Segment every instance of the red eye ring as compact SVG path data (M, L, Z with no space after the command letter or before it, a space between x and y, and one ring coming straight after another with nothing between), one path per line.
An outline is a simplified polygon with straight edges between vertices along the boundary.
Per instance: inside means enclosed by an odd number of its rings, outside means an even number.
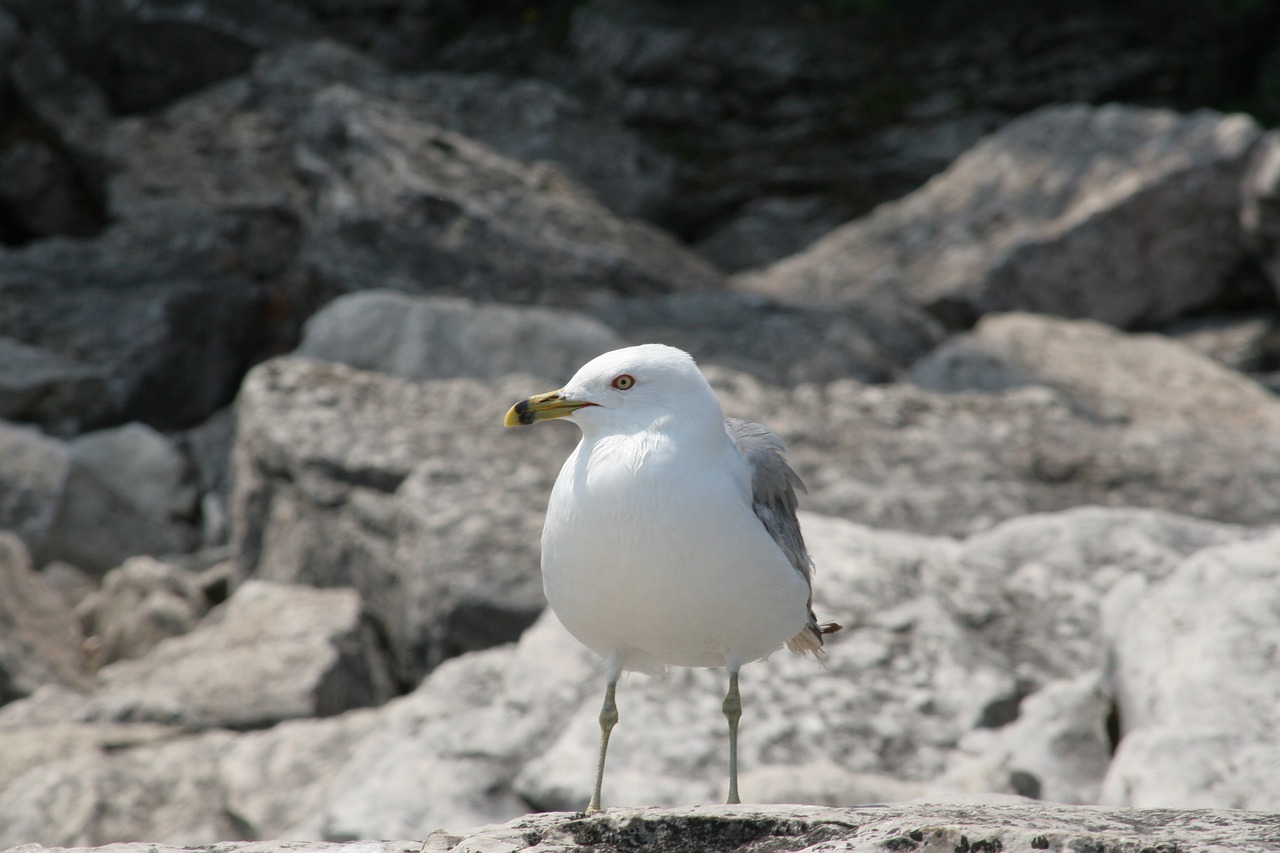
M628 390L634 386L635 380L633 376L629 374L620 374L612 380L611 385L615 389L624 391Z

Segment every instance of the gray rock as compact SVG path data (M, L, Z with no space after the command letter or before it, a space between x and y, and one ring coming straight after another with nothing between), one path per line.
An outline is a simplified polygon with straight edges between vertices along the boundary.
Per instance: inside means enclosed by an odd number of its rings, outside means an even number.
M1275 650L1280 639L1280 559L1280 532L1273 529L1270 536L1255 541L1227 544L1193 554L1162 580L1129 578L1108 596L1103 607L1105 636L1111 648L1111 681L1118 700L1121 741L1103 788L1101 802L1119 805L1161 804L1274 810L1280 799L1280 786L1274 772L1280 753L1273 735L1280 723L1280 685L1274 677Z
M236 828L221 802L217 760L235 736L221 730L190 738L158 739L143 743L100 744L30 768L0 793L0 814L7 816L0 828L0 845L25 845L37 838L48 844L95 845L141 838L171 838L175 844L209 843L236 835ZM101 807L108 797L112 807Z
M484 74L432 73L391 79L388 91L421 119L481 142L509 158L531 163L551 161L596 195L612 211L620 216L653 219L673 200L676 172L674 158L645 143L610 112L592 109L590 105L545 80Z
M27 550L19 538L10 532L0 532L0 705L28 695L47 682L81 688L89 682L81 646L81 635L70 609L54 587L32 568Z
M190 550L195 543L195 532L191 525L196 497L183 457L161 435L146 425L136 423L85 435L70 442L71 467L55 516L36 554L42 561L60 559L91 572L104 573L130 556L141 554L164 554Z
M885 382L896 378L942 339L943 329L925 313L890 300L862 305L857 311L792 305L756 295L727 292L710 292L618 300L596 308L596 316L632 343L663 342L689 351L700 364L714 364L748 373L770 383L786 386L848 378L869 382Z
M376 285L403 290L527 302L582 303L621 293L646 293L715 287L721 278L711 266L654 228L615 218L586 192L550 165L526 166L421 118L421 111L399 101L384 72L366 59L330 44L266 55L248 74L183 101L161 114L118 122L108 146L119 166L110 183L113 210L123 217L174 206L205 205L235 216L244 211L285 211L304 226L297 271L283 297L304 316L330 296Z
M356 587L388 645L397 682L412 686L434 665L454 654L516 639L545 606L536 566L543 507L554 476L576 438L568 428L536 435L504 429L500 420L507 407L544 383L525 377L486 383L465 379L415 383L305 359L279 359L253 370L238 401L239 432L235 452L232 539L242 575L310 585Z
M1172 373L1161 378L1162 387L1183 389L1156 404L1147 418L1133 401L1159 394L1124 390L1114 408L1134 415L1135 420L1101 420L1060 392L1037 386L997 394L970 393L941 395L905 385L867 387L849 380L788 390L766 387L745 375L709 369L728 415L758 420L776 431L790 446L789 458L809 488L807 508L877 526L962 535L1020 515L1084 505L1139 506L1245 524L1267 524L1280 514L1280 435L1258 426L1272 422L1280 402L1257 389L1232 395L1239 377L1231 377L1222 392L1239 407L1252 396L1258 409L1236 408L1239 423L1218 423L1211 410L1197 410L1191 401L1215 399L1216 391L1196 388ZM1196 361L1196 375L1220 375L1221 367ZM1106 412L1112 403L1094 400L1095 409ZM1187 422L1171 419L1179 410L1189 413Z
M921 386L947 392L968 390L989 391L1031 384L1045 385L1065 395L1077 409L1099 420L1139 423L1218 426L1280 435L1280 408L1275 397L1251 380L1181 344L1155 334L1129 335L1095 322L1066 320L1028 314L1009 314L984 317L972 332L953 338L914 366L911 379Z
M65 443L43 435L37 430L0 421L0 528L16 532L30 549L38 548L50 531L71 467L70 453Z
M1020 310L1100 320L1118 326L1160 323L1234 297L1230 275L1245 256L1246 238L1239 221L1242 177L1261 131L1250 118L1201 112L1189 115L1119 106L1046 108L1012 123L974 147L919 191L827 236L805 252L739 279L740 286L785 298L813 302L857 303L875 293L896 294L954 326L966 326L985 313Z
M267 729L241 734L219 755L218 772L228 814L233 815L240 835L260 838L304 840L330 837L326 827L326 807L332 799L335 780L364 740L376 734L386 717L381 708L351 711L328 718L286 721ZM465 787L468 780L458 779L459 787Z
M130 420L141 420L160 427L184 427L204 419L229 401L246 363L262 344L265 325L262 295L243 267L255 261L250 234L279 236L262 217L249 212L221 219L215 214L171 210L154 217L138 217L114 225L94 240L49 239L15 250L0 249L0 335L43 353L22 352L40 365L36 395L14 414L65 436Z
M373 290L337 298L308 321L297 355L343 363L363 370L375 370L398 377L417 380L468 377L491 379L514 373L530 374L551 382L563 382L583 363L624 343L605 326L577 313L539 308L476 304L464 299L417 297L391 291Z
M41 348L27 345L6 337L0 339L0 418L46 424L56 432L68 431L59 421L77 408L77 400L105 400L109 398L107 378L103 371L74 361Z
M1107 727L1113 703L1110 690L1096 670L1071 679L1053 681L1023 699L1018 705L1016 721L998 728L977 728L962 737L943 776L932 785L932 791L1003 792L1047 801L1083 804L1097 803L1111 759L1112 747Z
M716 270L663 233L638 222L620 220L550 165L527 168L467 139L414 119L410 111L339 84L316 94L298 128L298 168L317 189L314 203L319 221L303 251L303 262L337 292L360 289L375 281L390 287L510 301L568 304L597 302L606 296L707 289L721 283Z
M162 640L191 631L210 608L196 574L150 557L141 556L128 559L119 567L107 573L99 590L89 595L76 610L85 635L97 645L97 662L101 665L123 659L142 657Z
M244 729L271 725L282 720L329 715L386 701L394 693L373 631L361 615L359 596L352 590L319 590L250 580L191 632L163 640L144 657L114 663L100 670L98 688L74 714L77 719L116 722L153 722L197 728L219 727Z
M638 845L739 851L804 850L836 845L854 853L878 853L886 848L955 849L998 849L1012 853L1027 853L1047 849L1194 849L1214 853L1260 853L1280 848L1273 817L1256 812L1156 809L1105 809L1020 803L995 805L967 804L920 804L840 809L809 806L711 806L681 809L613 809L594 816L558 813L528 816L500 825L436 831L425 841L365 841L306 844L315 853L467 853L537 849L550 852L598 849L630 849ZM256 841L214 844L194 842L182 847L139 842L112 845L111 853L284 853L298 846L286 842ZM42 853L47 850L88 853L93 847L49 847L29 843L6 853Z
M767 197L750 201L738 210L734 218L718 227L693 245L696 250L726 272L736 272L767 264L796 253L846 222L848 218L818 197L793 198Z

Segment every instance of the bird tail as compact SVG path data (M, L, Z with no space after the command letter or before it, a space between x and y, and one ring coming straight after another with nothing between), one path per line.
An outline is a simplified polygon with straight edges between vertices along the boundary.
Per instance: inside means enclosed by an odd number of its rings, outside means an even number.
M843 626L834 622L819 624L812 618L802 631L786 643L788 650L798 654L809 654L818 659L822 657L824 641L822 636L840 631Z

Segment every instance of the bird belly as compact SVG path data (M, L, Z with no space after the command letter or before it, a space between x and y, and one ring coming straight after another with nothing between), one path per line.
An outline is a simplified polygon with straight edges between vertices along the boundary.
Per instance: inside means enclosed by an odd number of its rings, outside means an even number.
M807 621L808 586L727 479L684 478L591 496L558 487L553 492L543 539L544 586L549 602L564 625L581 643L625 669L660 672L667 665L710 667L741 664L769 655L802 630Z

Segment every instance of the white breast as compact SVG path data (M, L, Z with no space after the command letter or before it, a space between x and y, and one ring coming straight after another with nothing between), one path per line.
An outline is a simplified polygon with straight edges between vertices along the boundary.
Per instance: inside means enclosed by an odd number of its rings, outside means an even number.
M802 630L807 620L808 586L752 512L747 467L726 437L723 450L698 454L684 453L660 435L609 436L591 443L584 441L565 463L552 493L541 545L545 595L564 625L579 641L622 669L659 672L667 665L700 666L738 665L766 656Z

